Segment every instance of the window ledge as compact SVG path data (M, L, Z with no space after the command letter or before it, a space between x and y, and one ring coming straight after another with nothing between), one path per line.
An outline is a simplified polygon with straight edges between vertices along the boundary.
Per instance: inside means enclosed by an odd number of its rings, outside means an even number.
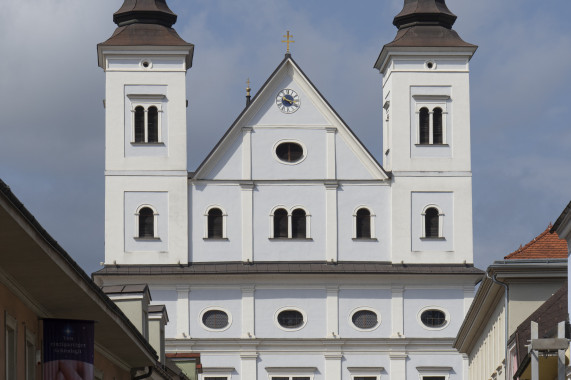
M439 241L443 241L447 239L444 237L421 237L420 240L427 241L434 240Z
M361 237L359 238L352 238L353 241L378 241L378 239L376 238L369 238Z
M158 237L135 237L133 238L137 241L159 241L162 240Z
M203 240L206 241L229 241L229 239L228 238L212 237L204 237Z
M131 142L131 145L134 146L163 146L165 145L164 142Z
M447 147L450 145L448 144L415 144L416 147L433 147L431 146L440 147Z
M311 238L295 238L279 237L275 237L273 238L269 238L270 241L313 241L313 239Z

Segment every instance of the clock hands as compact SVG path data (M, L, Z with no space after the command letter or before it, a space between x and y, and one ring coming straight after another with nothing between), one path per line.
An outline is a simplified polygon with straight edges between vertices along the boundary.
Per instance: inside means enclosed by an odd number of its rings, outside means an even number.
M289 99L285 96L283 96L282 99L284 101L286 101L292 105L295 103L295 100L291 99L291 100Z

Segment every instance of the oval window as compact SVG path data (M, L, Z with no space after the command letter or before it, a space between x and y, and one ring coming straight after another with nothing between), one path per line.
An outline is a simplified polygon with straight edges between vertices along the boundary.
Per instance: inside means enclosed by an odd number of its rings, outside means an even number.
M429 309L421 313L420 319L424 325L430 328L439 328L444 326L447 324L446 315L442 310L434 309Z
M284 310L278 314L277 320L280 325L281 326L287 329L294 329L303 326L304 322L304 318L302 313L296 310Z
M371 329L375 328L378 324L378 316L374 311L370 310L359 310L352 315L352 321L355 326L360 329Z
M209 310L204 313L202 317L202 323L207 327L211 329L223 329L228 326L229 322L229 317L227 313L221 310Z
M291 163L295 163L303 159L304 154L304 150L302 146L298 143L292 142L284 142L279 144L276 148L275 152L277 157L281 160L285 162Z

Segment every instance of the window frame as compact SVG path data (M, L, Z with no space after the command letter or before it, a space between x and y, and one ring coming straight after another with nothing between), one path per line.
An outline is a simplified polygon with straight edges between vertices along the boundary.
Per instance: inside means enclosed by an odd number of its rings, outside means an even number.
M415 145L424 147L427 146L444 146L448 145L447 133L448 127L448 113L450 96L446 95L413 95L415 102L415 128L416 132L415 141ZM428 110L429 129L428 134L429 139L428 143L422 142L421 144L421 135L420 112L424 107ZM438 108L442 111L441 125L442 129L442 143L434 143L434 110Z
M198 319L199 317L199 322L202 328L208 331L213 332L222 332L227 330L231 327L232 323L232 314L225 308L218 306L210 306L208 307L203 309L199 314ZM203 322L203 315L210 311L221 311L227 314L228 318L228 323L224 328L216 329L206 326Z
M376 234L375 221L376 215L370 207L363 205L361 205L354 209L353 216L353 230L352 239L357 240L376 240ZM365 209L369 211L370 225L370 237L357 237L357 214L361 209Z
M438 331L446 329L451 324L451 318L450 314L446 309L441 306L430 305L425 307L421 308L417 314L417 322L425 329L431 331ZM441 326L435 327L431 327L424 324L421 317L424 312L431 310L437 310L443 312L445 316L445 323ZM437 376L439 375L434 375Z
M156 208L149 204L143 204L138 207L135 213L135 235L134 240L146 241L159 240L158 219L159 214L156 209ZM140 211L145 208L150 208L153 212L153 237L143 237L139 236L140 234L140 219L139 221Z
M295 377L306 377L312 380L314 379L317 368L315 367L291 367L287 368L281 367L265 367L266 372L269 380L278 377L286 377L291 380Z
M307 157L307 150L306 146L302 142L298 140L288 139L278 140L273 146L272 149L272 153L275 160L282 164L287 165L297 165L303 162ZM291 161L282 160L278 155L276 150L279 145L284 143L291 143L296 144L301 146L303 151L301 156L299 160L291 162Z
M421 215L422 222L421 235L421 239L430 240L441 240L446 238L443 235L443 225L445 215L442 210L438 205L434 204L427 204L423 209ZM432 208L436 209L438 212L438 236L434 237L433 236L427 237L426 234L426 215L427 211Z
M288 332L294 332L298 331L302 329L307 325L308 321L307 315L305 311L302 309L298 307L294 306L288 306L278 309L274 314L274 322L277 327L282 330ZM283 327L279 322L278 318L279 314L283 312L290 310L300 312L303 318L303 322L299 327L291 328Z
M380 312L373 308L364 306L362 306L354 309L349 313L348 318L348 322L351 326L354 329L361 332L370 332L376 330L381 324L382 320ZM377 316L377 323L374 327L366 329L356 326L353 322L353 317L355 313L359 312L361 311L369 311L374 312Z
M227 240L227 213L223 207L219 205L215 204L216 205L211 205L206 208L204 215L204 230L203 239L208 240ZM218 209L222 211L222 237L209 237L209 212L214 209Z
M270 220L270 230L269 239L283 240L284 239L300 241L307 240L311 240L311 215L307 209L303 206L299 205L294 206L288 209L285 205L279 205L272 208L269 216ZM294 211L299 209L303 210L305 213L305 237L293 237L293 231L292 216ZM275 237L275 220L274 218L275 212L280 209L284 209L287 213L287 237Z
M132 145L160 145L164 144L163 133L162 134L163 127L162 123L163 113L163 105L166 98L164 95L151 95L131 94L126 96L131 100L131 142ZM157 110L157 142L148 142L149 130L149 125L148 112L150 107L155 107ZM135 113L137 107L142 107L144 114L143 128L144 134L143 142L136 141L136 133Z
M37 371L36 350L36 335L26 327L25 337L26 335L25 344L25 374L26 380L35 380ZM31 354L30 351L30 346L31 348Z
M18 337L18 327L17 320L6 311L5 310L5 315L4 332L5 340L4 344L5 350L4 356L5 362L5 380L16 380L18 377L17 369ZM10 343L12 344L14 350L10 356ZM9 330L13 331L13 336L10 342L10 337Z
M424 380L429 377L443 377L445 380L449 380L450 374L453 368L452 367L436 366L420 366L416 368L419 375L419 380Z

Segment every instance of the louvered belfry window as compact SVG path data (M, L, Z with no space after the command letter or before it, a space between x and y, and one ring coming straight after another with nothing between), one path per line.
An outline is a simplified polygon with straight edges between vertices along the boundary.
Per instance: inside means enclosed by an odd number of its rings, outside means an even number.
M154 238L154 213L152 209L148 207L143 207L139 212L139 238Z
M306 212L302 209L295 209L292 213L292 238L306 238Z
M217 208L213 208L208 211L208 238L223 238L223 211Z
M419 143L422 144L428 144L430 143L429 134L430 134L429 127L430 129L429 120L429 113L428 108L424 107L420 109L419 118Z
M439 237L439 212L436 208L432 207L426 210L425 217L425 237L430 238Z
M284 209L277 209L274 213L274 238L288 238L288 212Z
M438 107L433 110L433 144L443 144L443 140L442 109Z
M135 127L134 125L135 141L136 143L140 143L145 142L145 120L144 114L145 112L143 106L139 106L135 108Z
M158 142L158 112L157 107L153 106L150 106L148 110L148 140L146 140L150 143L154 143Z
M362 208L357 211L356 218L356 238L371 238L371 215L369 209Z

